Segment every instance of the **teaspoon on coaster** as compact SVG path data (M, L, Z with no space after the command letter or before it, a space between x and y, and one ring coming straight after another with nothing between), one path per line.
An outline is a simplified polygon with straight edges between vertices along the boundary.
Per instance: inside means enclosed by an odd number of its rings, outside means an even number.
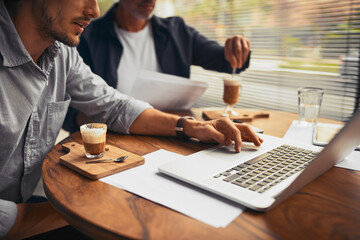
M104 159L100 160L90 161L85 162L86 164L99 163L106 163L113 162L118 163L123 162L126 158L127 160L128 156L124 156L114 159Z

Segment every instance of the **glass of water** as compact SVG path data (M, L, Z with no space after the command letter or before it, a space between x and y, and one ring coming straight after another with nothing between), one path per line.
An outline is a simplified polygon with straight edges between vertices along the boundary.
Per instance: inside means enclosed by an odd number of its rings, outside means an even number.
M313 125L317 123L320 111L320 110L322 99L324 92L321 88L304 87L302 88L298 88L298 110L299 120L300 124L305 125Z

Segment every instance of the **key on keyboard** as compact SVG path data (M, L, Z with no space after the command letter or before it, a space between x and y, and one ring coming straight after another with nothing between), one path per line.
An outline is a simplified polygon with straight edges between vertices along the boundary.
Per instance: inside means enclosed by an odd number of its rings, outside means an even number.
M215 175L214 178L218 178L241 187L248 188L248 189L262 193L274 186L278 183L297 172L301 171L317 156L318 152L295 147L288 145L282 145L246 162L235 166L232 168Z

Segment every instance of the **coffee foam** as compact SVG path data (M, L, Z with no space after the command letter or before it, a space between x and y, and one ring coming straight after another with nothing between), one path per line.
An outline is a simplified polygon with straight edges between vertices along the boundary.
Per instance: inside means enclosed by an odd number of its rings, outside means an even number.
M240 80L225 79L222 80L224 80L224 84L227 85L240 85Z
M106 139L106 128L88 128L85 126L81 126L80 130L81 132L83 141L87 143L94 144L104 142Z

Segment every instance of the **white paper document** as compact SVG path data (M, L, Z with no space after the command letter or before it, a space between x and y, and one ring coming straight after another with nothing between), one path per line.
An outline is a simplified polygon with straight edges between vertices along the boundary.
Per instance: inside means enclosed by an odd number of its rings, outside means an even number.
M194 81L187 78L161 73L144 70L141 70L138 75L130 94L134 98L148 102L154 107L160 110L180 110L189 109L200 96L204 93L208 86L207 82L198 81Z
M164 150L159 150L145 156L145 164L137 167L112 175L99 179L101 181L133 193L170 208L195 219L215 227L225 227L241 214L245 207L187 184L164 175L158 172L158 166L166 163L170 161L180 161L184 156Z
M303 143L312 144L313 132L313 127L311 126L306 126L302 125L296 120L294 120L289 128L285 134L283 138L295 141L299 141ZM342 161L339 163L335 165L338 167L340 167L355 170L359 170L360 172L360 151L353 151L353 153L352 153ZM330 124L321 123L317 123L320 125L328 125Z

